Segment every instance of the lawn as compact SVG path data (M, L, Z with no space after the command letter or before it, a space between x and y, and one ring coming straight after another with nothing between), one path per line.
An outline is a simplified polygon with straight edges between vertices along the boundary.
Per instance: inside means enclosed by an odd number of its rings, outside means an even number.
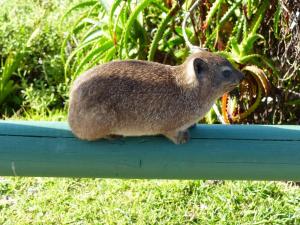
M280 182L219 181L179 181L157 180L133 180L99 179L43 178L22 178L2 177L0 181L0 224L300 224L300 188L292 183Z

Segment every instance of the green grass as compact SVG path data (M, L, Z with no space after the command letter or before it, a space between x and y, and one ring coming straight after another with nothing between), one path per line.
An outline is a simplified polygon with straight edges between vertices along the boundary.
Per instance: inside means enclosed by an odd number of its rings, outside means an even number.
M0 178L0 224L300 224L300 188L284 182L265 182L227 181L223 182L203 181L132 180L96 179L34 178Z

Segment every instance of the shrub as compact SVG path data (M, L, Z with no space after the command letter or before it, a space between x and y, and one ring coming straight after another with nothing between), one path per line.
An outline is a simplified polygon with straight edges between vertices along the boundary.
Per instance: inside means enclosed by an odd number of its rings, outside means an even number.
M55 103L52 102L46 105L40 104L41 107L49 107L40 110L45 112L55 107L58 109L64 109L69 85L65 80L64 73L64 66L60 56L60 49L64 36L64 30L59 30L59 20L65 9L76 2L71 0L67 1L33 1L27 0L21 1L14 0L10 1L6 1L0 9L0 49L1 47L0 58L3 64L13 56L22 55L17 67L10 75L11 81L18 85L18 90L7 98L1 112L10 115L13 111L11 110L17 110L22 106L21 110L29 110L37 107L32 104L41 98L33 100L33 96L39 96L54 95ZM32 41L29 46L25 46L32 34L39 27L39 32ZM75 19L70 16L69 20ZM62 93L62 89L66 91Z

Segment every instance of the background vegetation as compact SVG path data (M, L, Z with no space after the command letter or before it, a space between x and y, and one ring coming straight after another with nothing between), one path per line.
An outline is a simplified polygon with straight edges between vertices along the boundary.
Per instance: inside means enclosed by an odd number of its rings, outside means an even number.
M155 0L127 1L103 1L94 0L78 1L32 1L26 0L21 2L13 1L4 1L0 16L0 46L2 50L0 54L1 65L0 74L0 112L2 116L10 116L16 113L23 116L46 116L56 114L66 115L68 100L68 90L73 80L85 70L97 64L117 59L134 58L161 62L174 65L182 62L189 53L183 38L181 25L185 13L193 2L192 0L180 1L159 1ZM217 0L215 1L203 1L193 12L186 30L190 40L195 46L199 44L226 57L247 75L245 80L238 89L224 96L219 104L226 121L232 123L282 123L299 124L300 107L299 62L300 43L298 5L292 1L261 0ZM207 123L217 122L212 112L206 118Z
M68 93L72 81L83 71L97 64L117 59L133 58L156 61L173 65L181 63L189 53L183 38L181 25L186 11L194 1L175 1L141 0L137 1L73 0L62 1L58 0L0 0L0 117L5 118L45 120L65 120L67 115ZM134 181L85 179L0 178L0 224L55 224L59 223L84 224L148 224L300 224L299 194L299 187L287 183L271 182L236 182L184 181ZM237 67L245 73L247 78L236 90L223 96L218 103L224 117L228 123L258 123L279 124L283 123L300 124L300 59L299 55L300 51L300 17L297 13L300 7L297 1L281 0L204 0L193 12L186 28L189 39L194 45L201 45L226 57ZM202 122L213 123L217 122L214 112L210 112Z

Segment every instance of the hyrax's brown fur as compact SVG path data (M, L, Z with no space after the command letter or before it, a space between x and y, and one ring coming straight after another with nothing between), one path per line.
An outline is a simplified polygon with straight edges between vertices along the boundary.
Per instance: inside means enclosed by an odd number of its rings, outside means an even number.
M134 60L116 61L94 67L77 78L74 83L71 92L68 122L73 132L79 139L92 140L103 138L109 138L116 135L129 136L152 135L162 134L177 144L186 142L189 137L187 129L205 115L218 97L234 88L244 76L234 69L228 61L221 57L206 51L202 51L191 55L181 66L170 66L152 62Z

